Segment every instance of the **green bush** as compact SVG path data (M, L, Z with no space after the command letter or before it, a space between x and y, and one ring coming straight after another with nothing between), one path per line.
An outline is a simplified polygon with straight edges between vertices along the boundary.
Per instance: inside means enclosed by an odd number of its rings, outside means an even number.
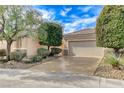
M118 6L112 5L107 5L106 7L105 5L99 16L97 19L96 28L96 36L97 46L101 47L105 47L110 48L120 49L124 48L124 33L123 35L124 31L124 6L116 5Z
M37 54L42 57L44 58L48 56L49 56L50 53L47 49L43 48L38 48L37 50Z
M11 52L11 60L20 61L22 61L23 58L26 57L27 53L26 54L26 50L17 50L13 52Z
M42 61L42 57L38 55L36 55L32 57L31 60L32 63L38 62Z
M4 49L0 49L0 57L6 56L6 50Z
M51 48L51 52L50 55L53 56L58 54L61 53L62 49L58 48Z
M63 33L63 29L61 25L55 22L43 22L43 24L39 27L38 31L38 35L40 43L41 44L48 46L48 47L53 46L60 46L62 43Z

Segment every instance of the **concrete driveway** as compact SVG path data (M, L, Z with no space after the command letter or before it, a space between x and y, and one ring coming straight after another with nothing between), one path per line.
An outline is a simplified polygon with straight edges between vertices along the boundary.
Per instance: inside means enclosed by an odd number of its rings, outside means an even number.
M53 60L46 62L40 65L38 65L26 70L18 69L0 69L0 87L9 88L50 88L48 87L53 88L91 88L108 87L124 87L124 81L119 80L109 79L92 76L91 76L94 71L96 67L96 62L97 64L98 59L92 58L84 58L64 57L65 58L61 57L62 58L57 58Z
M59 73L69 73L78 74L93 75L94 72L96 68L98 60L97 58L93 58L79 57L59 57L61 58L56 58L53 60L51 60L42 64L32 67L30 70L35 71L48 72L48 73L52 72Z

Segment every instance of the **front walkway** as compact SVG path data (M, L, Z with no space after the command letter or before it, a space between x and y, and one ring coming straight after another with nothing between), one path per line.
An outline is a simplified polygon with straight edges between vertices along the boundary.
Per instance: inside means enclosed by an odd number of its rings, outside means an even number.
M91 76L80 74L63 73L53 73L37 72L29 70L20 70L14 69L16 70L8 69L0 69L0 87L4 87L8 88L12 87L13 88L34 88L32 87L39 88L49 88L47 87L54 88L71 88L75 87L76 88L91 88L108 87L124 87L124 81L111 79L107 79L98 77Z

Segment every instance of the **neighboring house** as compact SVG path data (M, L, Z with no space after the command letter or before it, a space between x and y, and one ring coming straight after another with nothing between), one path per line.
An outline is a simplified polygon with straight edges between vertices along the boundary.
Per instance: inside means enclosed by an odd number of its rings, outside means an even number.
M64 41L65 39L64 43L65 41L64 45L66 49L67 47L68 51L68 55L72 56L85 57L95 57L99 58L104 56L104 48L98 47L96 45L96 37L95 30L93 29L85 29L83 30L70 33L64 35Z
M11 47L11 51L14 51L16 49L26 49L27 51L27 56L29 56L36 55L37 51L38 50L36 49L41 47L41 44L40 46L37 40L33 40L32 38L28 37L24 37L18 40L13 42ZM0 41L0 48L2 49L6 49L6 41L2 40L4 41Z

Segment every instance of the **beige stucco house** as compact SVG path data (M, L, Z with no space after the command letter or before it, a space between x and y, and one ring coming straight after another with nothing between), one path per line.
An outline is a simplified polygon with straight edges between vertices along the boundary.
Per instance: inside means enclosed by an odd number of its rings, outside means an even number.
M68 55L72 56L83 57L95 57L99 58L104 56L104 48L98 47L96 45L96 37L95 30L93 29L85 29L83 30L70 33L64 35L64 43L65 41L64 46L68 51Z
M96 37L95 30L93 29L85 29L83 30L82 30L70 33L64 35L63 40L63 44L58 48L62 48L64 51L64 49L68 50L67 52L69 56L85 57L95 57L99 58L104 56L104 48L98 47L96 45ZM26 49L27 51L27 56L29 56L36 55L37 51L38 48L43 47L44 47L39 44L38 40L32 39L34 38L28 37L27 36L25 37L20 39L12 43L11 50L12 51L14 51L16 49ZM4 41L0 41L0 49L6 49L6 42ZM66 51L62 52L65 53L65 52Z
M11 48L11 52L16 50L17 49L25 49L27 52L27 56L29 57L37 54L37 49L40 48L47 48L47 46L41 45L40 46L39 41L33 38L28 36L24 36L24 37L17 40L12 43ZM0 49L6 49L7 46L6 41L2 40L1 42L0 40ZM63 45L59 47L60 48L64 47L63 46Z
M36 55L37 51L38 50L36 49L41 47L41 45L39 45L38 41L33 39L34 38L27 37L23 37L25 38L22 38L18 40L13 42L11 47L11 51L13 51L17 49L25 49L27 52L27 56L29 56ZM0 41L0 49L6 49L7 43L6 45L6 41L2 40L4 41Z

